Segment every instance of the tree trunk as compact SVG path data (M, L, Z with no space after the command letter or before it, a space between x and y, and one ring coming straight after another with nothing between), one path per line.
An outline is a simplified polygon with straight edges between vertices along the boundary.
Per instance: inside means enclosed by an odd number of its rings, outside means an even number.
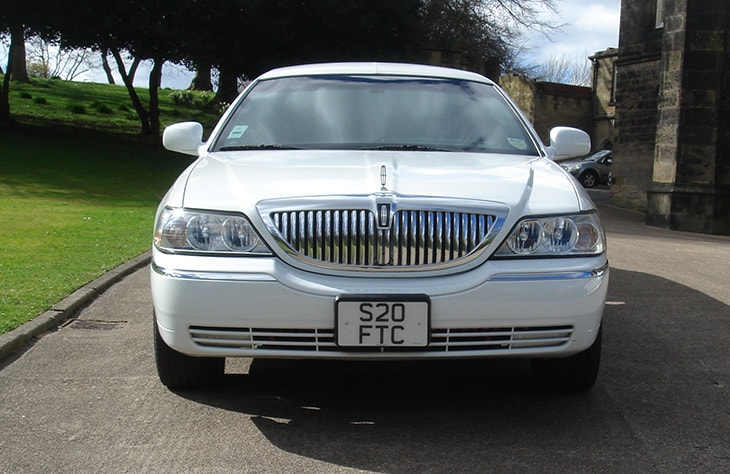
M3 79L3 83L0 89L0 122L9 122L10 120L9 94L10 80L13 67L12 58L11 60L14 50L14 43L11 42L8 53L8 61L5 74Z
M115 80L112 73L112 70L109 64L107 56L110 50L106 49L101 52L102 63L102 67L104 71L107 78L108 83L113 85L115 84Z
M9 94L10 74L5 74L1 88L0 93L0 122L8 122L10 119ZM10 67L7 68L9 71Z
M139 65L141 61L139 58L135 58L132 63L129 70L128 74L130 82L134 83L134 79Z
M153 66L149 78L149 120L152 135L159 136L161 127L160 122L159 99L158 94L161 83L162 72L162 68L165 61L160 59L155 59L153 62Z
M118 70L127 89L135 109L140 120L142 129L141 131L143 135L151 135L152 131L148 113L144 108L139 97L134 88L132 80L126 70L124 63L118 50L116 49L110 49L111 52L116 62Z
M188 90L207 91L213 91L211 76L211 70L210 66L197 65L194 78L192 80Z
M10 63L12 63L12 72L9 66L8 68L12 81L28 83L29 79L27 71L24 29L22 25L15 25L10 28L11 34L11 46Z
M218 91L214 100L215 103L232 103L238 95L238 78L237 74L233 73L221 67L220 71Z

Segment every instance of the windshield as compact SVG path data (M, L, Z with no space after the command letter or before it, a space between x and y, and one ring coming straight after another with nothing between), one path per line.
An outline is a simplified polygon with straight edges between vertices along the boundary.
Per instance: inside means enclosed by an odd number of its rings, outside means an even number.
M370 76L316 76L273 79L256 83L231 115L215 142L214 150L298 148L305 149L395 149L423 151L463 151L537 155L537 150L520 120L494 86L469 81L427 78Z

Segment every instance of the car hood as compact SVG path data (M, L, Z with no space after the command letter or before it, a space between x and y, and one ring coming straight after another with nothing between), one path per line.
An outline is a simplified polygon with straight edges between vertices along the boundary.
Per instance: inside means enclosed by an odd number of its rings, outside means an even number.
M563 167L582 165L592 163L594 162L590 160L576 159L572 159L570 160L560 161L558 164Z
M180 205L189 208L243 212L250 215L255 212L256 204L267 199L298 197L372 195L383 191L404 196L428 196L488 201L502 204L521 215L563 212L578 212L592 207L590 199L558 165L544 158L474 153L394 151L288 150L262 150L212 153L199 158L189 169L170 194L167 204Z

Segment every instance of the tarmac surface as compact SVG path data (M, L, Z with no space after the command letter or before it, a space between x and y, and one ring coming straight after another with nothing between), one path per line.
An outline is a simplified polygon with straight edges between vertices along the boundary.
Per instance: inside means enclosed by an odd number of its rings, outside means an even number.
M216 390L171 392L158 382L152 348L148 256L143 256L82 289L21 329L0 337L0 441L0 473L49 472L611 472L730 472L730 238L676 232L644 226L643 215L611 207L606 201L607 191L592 192L608 232L611 280L604 318L603 362L596 386L587 395L544 393L532 387L525 360L503 360L376 364L228 359L226 384Z

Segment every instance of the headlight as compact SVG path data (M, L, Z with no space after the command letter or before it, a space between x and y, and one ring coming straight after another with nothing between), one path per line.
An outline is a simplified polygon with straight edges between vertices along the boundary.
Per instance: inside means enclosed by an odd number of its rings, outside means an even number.
M241 215L233 214L224 214L177 209L165 208L161 213L155 228L154 245L161 251L174 253L179 252L198 252L218 254L261 255L270 255L269 250L262 241L247 218Z
M588 256L602 254L605 250L605 235L596 213L574 215L530 218L520 220L496 253L495 257L515 257Z

